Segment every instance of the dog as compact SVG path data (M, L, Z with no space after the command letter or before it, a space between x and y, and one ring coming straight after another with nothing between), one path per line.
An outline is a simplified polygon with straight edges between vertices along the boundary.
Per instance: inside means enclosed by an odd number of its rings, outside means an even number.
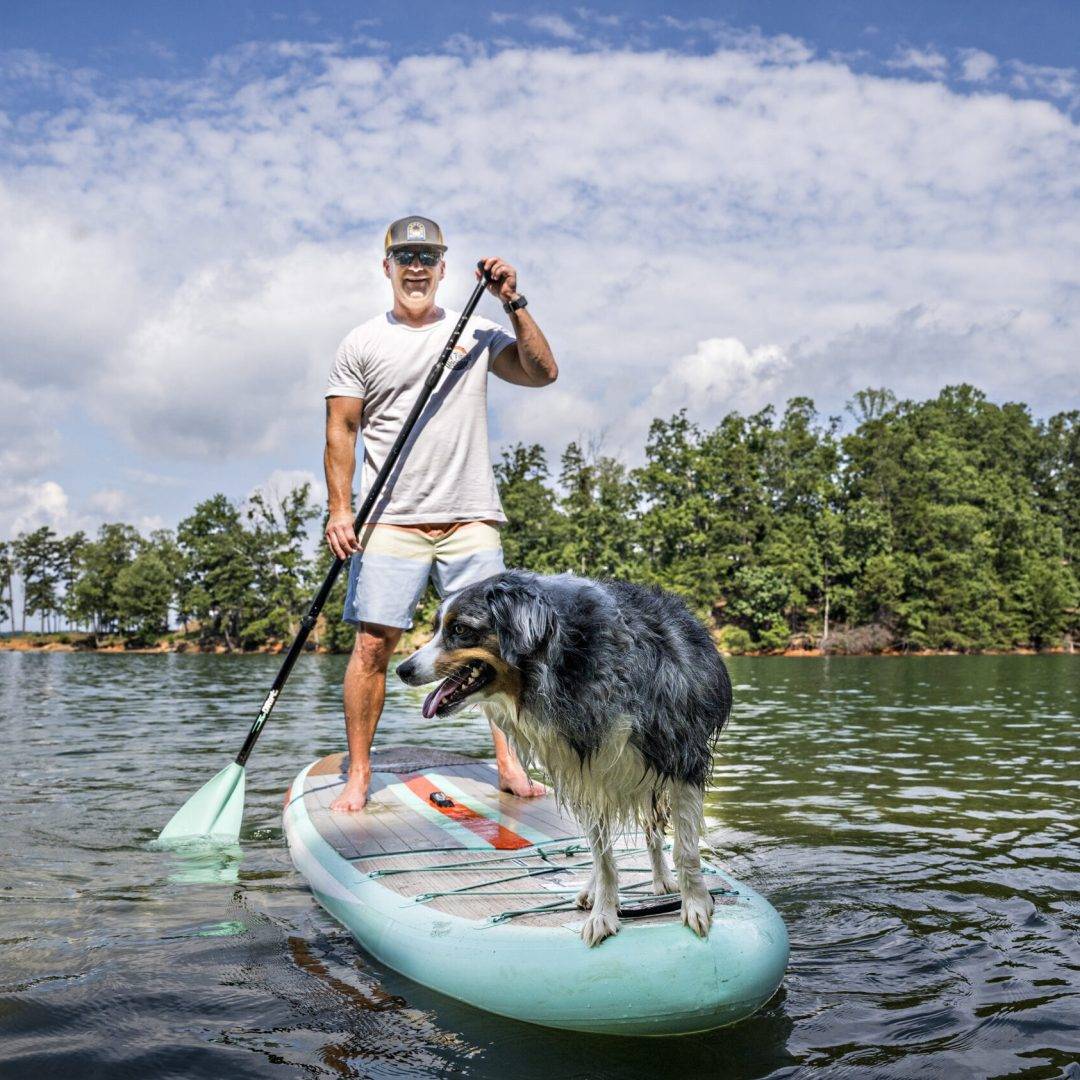
M441 679L423 703L424 718L442 717L476 703L506 734L525 765L541 765L553 783L555 794L585 828L593 857L592 877L576 899L578 907L592 910L580 935L592 947L618 931L618 874L611 840L619 830L630 827L644 830L655 895L681 892L681 921L702 938L709 932L714 901L703 880L699 850L705 786L711 774L713 749L731 711L731 680L707 631L678 598L659 588L565 574L547 576L512 569L471 585L445 598L436 614L433 639L397 668L401 680L416 687ZM676 883L664 855L664 831L671 816Z

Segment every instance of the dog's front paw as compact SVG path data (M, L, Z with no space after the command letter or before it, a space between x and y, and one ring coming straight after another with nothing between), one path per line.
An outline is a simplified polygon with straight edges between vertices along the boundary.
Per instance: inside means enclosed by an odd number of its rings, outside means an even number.
M616 911L602 908L594 911L586 921L581 932L582 940L590 947L594 947L607 938L617 933L620 926Z
M700 937L704 938L708 936L714 904L711 894L703 887L693 890L690 894L684 893L681 910L681 918L683 923L696 933Z
M592 908L594 902L595 888L594 882L590 879L577 895L575 899L575 904L579 909L588 910Z

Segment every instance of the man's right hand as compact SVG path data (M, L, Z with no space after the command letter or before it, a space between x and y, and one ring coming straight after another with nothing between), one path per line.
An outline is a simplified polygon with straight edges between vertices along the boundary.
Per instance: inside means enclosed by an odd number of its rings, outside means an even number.
M330 512L328 519L325 534L328 545L335 556L340 559L344 560L360 549L354 528L354 516L351 510L347 509Z

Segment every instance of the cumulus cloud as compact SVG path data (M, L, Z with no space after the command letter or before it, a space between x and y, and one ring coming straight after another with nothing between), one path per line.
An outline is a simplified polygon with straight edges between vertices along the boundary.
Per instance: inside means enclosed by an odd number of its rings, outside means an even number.
M243 451L256 453L280 448L298 429L319 422L322 408L321 393L332 354L359 309L375 310L383 299L378 262L358 264L355 254L333 247L302 244L277 257L243 259L204 266L190 275L160 310L152 314L101 365L94 380L93 408L100 421L160 456L202 458Z
M71 532L75 526L70 512L68 496L60 485L53 480L39 483L19 483L0 486L0 535L13 536L45 526L50 526L59 533Z
M982 50L970 48L960 50L961 68L961 79L970 82L984 82L998 70L998 61L994 56Z
M1080 73L1074 68L1064 68L1042 65L1035 65L1013 60L1009 65L1012 86L1023 93L1035 93L1058 99L1075 108L1080 98Z
M655 417L669 417L685 407L697 420L715 423L730 411L753 412L787 395L790 386L791 362L778 345L764 345L751 349L736 338L711 338L698 343L695 350L672 363L655 384L635 417L635 427L646 425Z
M553 14L528 17L524 22L531 28L563 40L574 40L580 36L578 30L563 17Z
M960 72L980 92L969 95L943 83L860 72L843 59L815 57L805 43L698 22L686 29L714 42L704 56L645 49L479 47L390 60L339 42L254 44L230 51L189 80L112 83L29 54L19 60L21 76L61 100L56 108L9 114L0 159L0 292L6 315L0 331L0 416L20 432L0 453L3 475L40 493L63 435L57 403L87 414L152 472L170 457L205 463L277 454L284 467L307 465L290 454L297 437L318 438L323 380L334 348L346 331L386 305L378 244L387 220L417 209L440 219L451 244L443 302L457 307L471 288L470 265L480 254L502 254L520 267L522 288L562 362L560 382L540 392L499 386L491 395L497 441L537 440L554 450L614 417L628 452L641 444L650 416L685 405L712 415L805 391L833 410L862 385L902 384L901 393L929 394L964 371L992 395L1017 394L1041 410L1074 403L1080 231L1074 187L1080 159L1076 122L1050 103L982 92L1010 78L1068 99L1071 73L998 64L974 49L960 55ZM949 64L935 49L911 49L893 64L939 78Z
M899 50L894 58L886 62L887 67L898 70L915 70L931 77L939 79L944 78L948 70L948 59L936 49L930 48L921 49L912 47L907 47Z

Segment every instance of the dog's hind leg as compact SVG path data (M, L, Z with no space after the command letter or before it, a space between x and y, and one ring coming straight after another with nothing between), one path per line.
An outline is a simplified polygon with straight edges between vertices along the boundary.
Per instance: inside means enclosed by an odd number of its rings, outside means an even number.
M681 917L683 922L702 938L708 935L713 907L713 899L705 885L701 869L699 839L703 813L703 788L677 780L673 785L674 846L675 864L682 900Z
M668 865L664 852L664 836L667 825L667 814L662 797L653 794L653 814L645 829L645 836L652 872L653 893L660 896L677 891L677 884Z
M593 861L592 883L593 889L592 912L582 928L581 937L588 946L592 947L619 931L618 906L618 869L612 852L610 838L606 831L592 825L589 830L589 838Z

